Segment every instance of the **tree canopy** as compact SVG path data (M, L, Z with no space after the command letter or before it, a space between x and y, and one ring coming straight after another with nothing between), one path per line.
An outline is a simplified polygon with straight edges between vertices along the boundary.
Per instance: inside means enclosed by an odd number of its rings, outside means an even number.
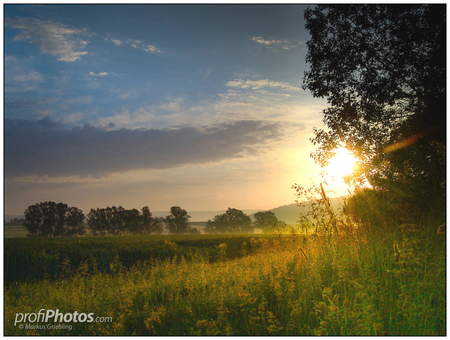
M85 228L81 225L85 217L81 210L75 207L70 207L64 203L57 203L50 201L29 206L25 211L25 219L23 224L29 233L28 236L33 237L55 237L66 236L83 235L85 232Z
M270 232L276 230L276 229L281 227L286 226L285 222L279 221L275 214L271 211L267 211L263 212L261 211L256 213L255 212L254 219L255 219L254 223L255 227L261 229L265 232Z
M91 209L87 217L87 222L94 235L100 234L101 235L119 235L127 233L134 234L138 234L161 233L163 229L161 220L153 217L147 205L141 209L142 214L136 209L125 209L121 206L117 207L112 207Z
M353 177L355 181L366 179L376 189L392 189L393 185L397 191L408 197L420 193L442 198L444 191L442 185L445 180L446 104L446 5L353 5L319 5L305 11L306 27L312 38L307 42L308 52L305 60L310 64L310 70L306 72L303 87L311 92L314 97L326 97L330 107L323 111L326 129L315 129L315 136L311 141L319 147L311 156L323 167L333 155L333 150L340 145L346 147L359 157L362 165L360 171Z
M191 230L189 223L190 215L188 215L187 211L183 209L178 206L173 206L170 210L170 214L165 218L166 228L168 229L169 233L176 234L197 233L197 230L195 228Z
M217 215L212 220L208 220L204 229L205 232L214 233L253 233L253 227L251 218L242 211L234 208L228 208L225 214Z

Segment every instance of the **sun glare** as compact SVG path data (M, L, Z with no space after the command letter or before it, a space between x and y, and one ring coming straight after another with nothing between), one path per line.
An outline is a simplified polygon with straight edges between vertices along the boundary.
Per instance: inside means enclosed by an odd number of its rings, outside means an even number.
M351 174L355 166L357 161L355 157L351 155L351 154L346 148L340 147L334 151L335 155L330 161L328 165L326 166L324 170L333 176L337 176L342 177Z

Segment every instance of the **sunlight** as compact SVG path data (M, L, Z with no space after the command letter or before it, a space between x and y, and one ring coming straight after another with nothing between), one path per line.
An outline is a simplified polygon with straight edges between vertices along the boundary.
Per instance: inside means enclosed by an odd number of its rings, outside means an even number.
M357 163L357 159L344 147L340 147L334 151L336 155L332 157L328 165L324 169L327 173L333 176L338 177L342 177L350 175L353 171Z

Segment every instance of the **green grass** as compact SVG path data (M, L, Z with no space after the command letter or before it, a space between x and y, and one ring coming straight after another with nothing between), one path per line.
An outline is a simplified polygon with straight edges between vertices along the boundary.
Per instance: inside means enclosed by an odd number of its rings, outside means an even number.
M22 255L22 265L33 259L49 264L53 255L59 254L56 266L42 267L48 273L39 279L30 280L20 271L32 269L15 269L18 280L7 279L5 291L5 335L259 335L446 335L445 235L405 234L400 238L386 238L382 241L372 240L356 240L350 237L332 237L292 234L283 236L251 235L214 235L119 237L31 240L5 240L5 280ZM26 330L14 325L16 313L36 313L43 308L68 312L94 313L96 317L111 317L113 322L97 323L70 323L72 330ZM130 262L128 257L140 259Z
M22 238L27 237L27 230L21 225L12 225L8 223L9 224L5 224L4 229L4 238Z
M258 238L263 236L252 234L228 235L219 234L213 235L136 235L101 237L4 239L5 250L4 257L6 270L4 278L6 286L13 282L27 282L40 280L45 278L56 279L70 266L71 270L76 271L87 262L98 272L109 272L113 263L119 261L126 270L136 266L146 265L170 259L183 257L188 261L200 259L212 262L219 260L219 251L216 247L225 241L229 245L225 256L229 259L241 256L243 246L248 254L252 252L252 247L249 240L254 237Z

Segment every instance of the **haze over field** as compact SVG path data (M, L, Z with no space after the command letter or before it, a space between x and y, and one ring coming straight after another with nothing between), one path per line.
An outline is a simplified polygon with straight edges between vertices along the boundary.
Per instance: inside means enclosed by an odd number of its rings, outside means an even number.
M321 113L326 106L326 100L316 99L301 89L303 74L308 67L305 63L307 32L304 27L303 11L308 6L298 5L271 6L267 5L42 5L4 5L5 101L5 215L21 215L28 206L43 201L63 202L81 209L87 214L90 208L122 205L126 209L149 206L152 211L168 211L171 206L179 206L188 211L224 211L228 208L263 210L294 203L293 183L309 186L309 178L316 179L320 170L309 156L313 146L310 142L314 126L322 126Z

